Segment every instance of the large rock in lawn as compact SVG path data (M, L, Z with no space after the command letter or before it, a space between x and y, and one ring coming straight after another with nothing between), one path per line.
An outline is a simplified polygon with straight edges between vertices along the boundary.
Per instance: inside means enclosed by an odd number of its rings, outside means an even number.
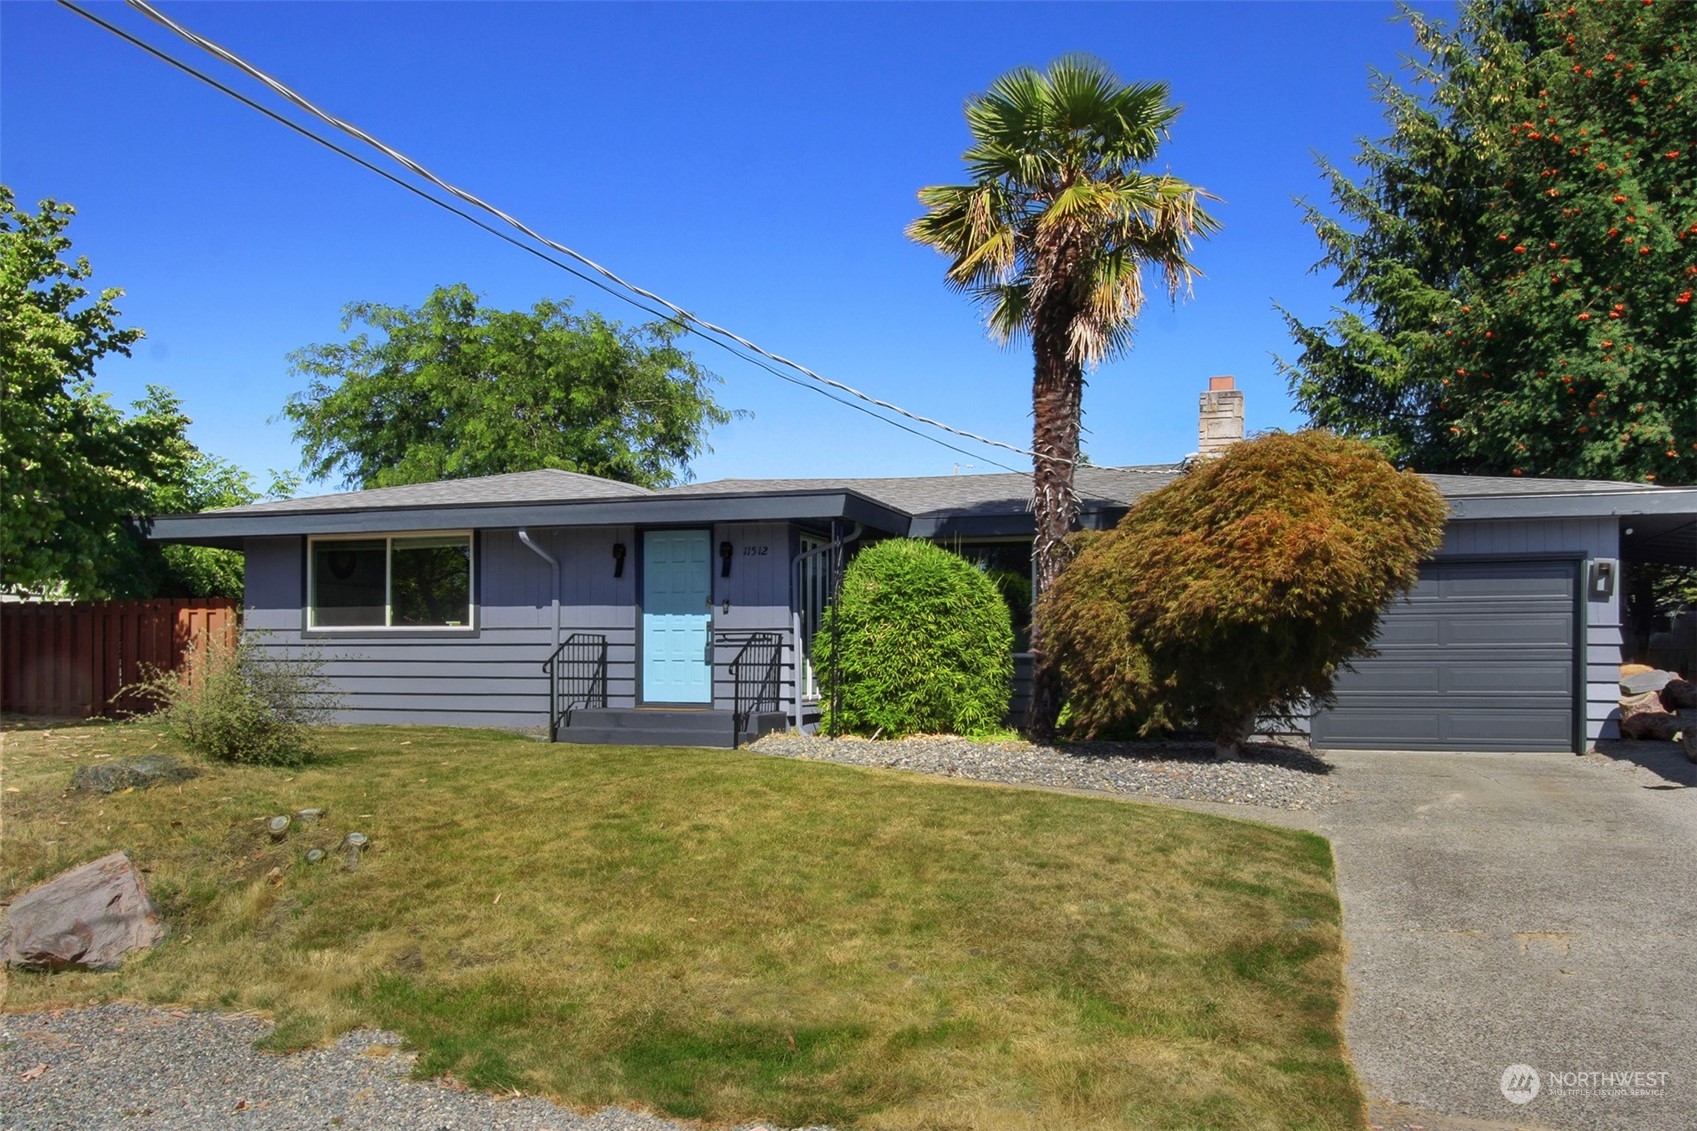
M13 900L0 931L0 961L27 969L58 970L76 967L99 970L117 969L127 954L154 946L165 934L164 925L148 897L140 875L125 853L117 852L65 872Z
M1664 709L1671 712L1676 712L1684 709L1697 708L1697 684L1683 679L1675 678L1662 687L1659 692L1660 700Z
M1679 719L1674 715L1663 710L1659 693L1651 692L1635 696L1621 698L1621 717L1619 725L1623 737L1640 740L1671 741L1680 731Z
M110 793L128 788L145 789L159 784L180 782L198 776L201 771L168 755L145 755L77 766L73 774L72 788Z

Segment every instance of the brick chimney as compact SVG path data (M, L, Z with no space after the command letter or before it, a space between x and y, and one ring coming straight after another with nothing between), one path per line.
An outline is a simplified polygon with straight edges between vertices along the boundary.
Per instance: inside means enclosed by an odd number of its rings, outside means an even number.
M1236 390L1233 376L1215 376L1210 378L1208 390L1200 397L1199 432L1199 455L1208 458L1219 455L1232 444L1244 438L1245 425L1243 392Z

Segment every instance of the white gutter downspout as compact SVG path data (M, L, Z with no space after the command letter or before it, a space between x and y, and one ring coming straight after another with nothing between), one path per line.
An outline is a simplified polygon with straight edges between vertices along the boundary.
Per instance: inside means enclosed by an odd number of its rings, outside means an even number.
M561 580L561 568L558 560L541 548L530 536L526 530L520 529L517 533L518 539L527 547L550 565L553 577L552 596L552 628L553 650L558 652L561 642L561 615L560 602Z

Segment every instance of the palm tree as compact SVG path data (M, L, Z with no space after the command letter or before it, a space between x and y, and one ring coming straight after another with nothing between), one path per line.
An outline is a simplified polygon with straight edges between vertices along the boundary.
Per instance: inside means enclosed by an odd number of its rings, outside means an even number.
M984 305L990 335L1005 345L1029 335L1034 353L1033 509L1036 529L1033 551L1039 593L1055 580L1067 562L1065 539L1078 515L1073 473L1078 463L1084 371L1127 350L1144 300L1143 269L1150 264L1162 272L1171 302L1188 291L1198 271L1188 258L1194 239L1220 227L1201 202L1218 198L1169 175L1144 173L1177 114L1163 83L1123 85L1102 62L1071 54L1054 61L1045 73L1023 67L1000 77L985 94L969 99L965 112L974 143L963 155L972 182L922 188L918 195L927 212L908 227L908 236L952 258L946 280ZM1039 740L1052 737L1060 706L1060 680L1037 624L1033 625L1034 681L1028 728Z

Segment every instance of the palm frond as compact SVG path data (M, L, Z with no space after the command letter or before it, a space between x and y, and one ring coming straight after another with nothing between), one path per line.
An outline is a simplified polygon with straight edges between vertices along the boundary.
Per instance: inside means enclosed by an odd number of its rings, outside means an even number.
M1143 271L1150 267L1161 273L1171 299L1189 291L1199 271L1189 258L1195 242L1217 231L1220 223L1204 207L1216 197L1171 175L1143 173L1179 112L1164 82L1123 84L1105 63L1085 55L1066 55L1042 72L1025 66L1006 73L965 105L973 143L963 156L970 184L922 188L919 198L927 213L909 225L908 236L950 257L947 282L979 300L991 335L1005 344L1027 334L1038 309L1062 316L1073 363L1092 366L1128 347L1145 298Z

